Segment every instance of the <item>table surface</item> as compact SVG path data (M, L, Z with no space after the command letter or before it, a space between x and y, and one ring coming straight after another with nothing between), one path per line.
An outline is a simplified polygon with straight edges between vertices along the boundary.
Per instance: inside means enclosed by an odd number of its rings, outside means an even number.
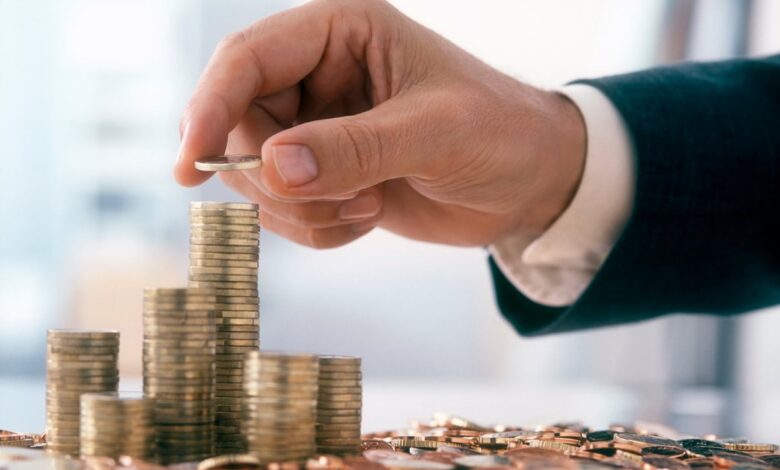
M537 387L527 384L483 381L364 380L363 431L367 432L404 428L413 420L427 420L436 412L447 412L484 423L524 425L529 426L563 420L580 420L592 426L605 426L614 421L624 422L632 420L636 416L637 404L627 392L618 389L584 384L578 385L574 395L572 386L553 386ZM0 377L0 428L23 432L43 432L45 419L45 378L16 378ZM123 379L120 383L120 390L141 390L140 378Z

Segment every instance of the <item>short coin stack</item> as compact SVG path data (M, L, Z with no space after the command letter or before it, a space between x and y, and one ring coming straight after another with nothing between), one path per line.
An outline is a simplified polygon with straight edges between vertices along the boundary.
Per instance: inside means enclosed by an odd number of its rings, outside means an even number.
M242 428L248 443L248 450L258 458L262 463L304 460L315 453L315 428L318 374L318 364L317 357L313 355L255 351L247 354L244 381L244 419Z
M191 286L214 288L216 295L217 349L216 356L216 449L218 454L239 453L247 450L240 431L243 361L245 352L259 349L259 305L257 288L259 244L258 205L242 203L193 202L190 207L190 257L189 280Z
M216 341L215 316L214 310L215 298L213 290L201 288L182 289L145 289L144 294L144 311L143 322L144 332L143 355L144 394L155 400L154 418L158 461L163 464L200 460L214 455L214 368Z
M113 393L94 393L81 395L81 407L80 448L82 457L97 456L116 458L123 455L143 459L154 457L155 438L153 416L153 399L140 397L120 397Z
M316 440L318 453L340 455L357 454L361 452L362 371L360 357L342 356L319 356L319 367L317 425Z
M47 447L50 451L70 455L78 455L80 448L80 397L82 393L99 392L116 392L119 379L117 361L119 346L119 332L110 330L49 330L47 336L47 362L46 425Z

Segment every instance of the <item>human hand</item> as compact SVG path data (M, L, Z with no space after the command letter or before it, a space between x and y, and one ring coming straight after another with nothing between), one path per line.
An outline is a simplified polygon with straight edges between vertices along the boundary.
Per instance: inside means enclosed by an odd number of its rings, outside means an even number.
M585 128L576 106L558 94L531 87L493 69L380 0L318 0L262 20L223 40L213 55L181 120L182 142L174 176L186 187L202 183L212 174L194 169L194 161L205 156L232 153L262 154L262 168L219 173L225 183L261 207L260 225L296 242L319 248L337 247L356 239L378 226L412 239L463 246L488 245L514 231L540 235L564 210L576 191L584 164Z

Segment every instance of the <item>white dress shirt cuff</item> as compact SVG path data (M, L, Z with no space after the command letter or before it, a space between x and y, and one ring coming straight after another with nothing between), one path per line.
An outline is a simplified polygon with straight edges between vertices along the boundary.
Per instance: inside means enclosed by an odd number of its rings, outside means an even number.
M580 185L569 206L544 234L536 239L519 233L511 235L490 246L489 250L502 272L517 289L534 302L549 306L564 306L573 304L587 288L614 245L628 220L632 208L635 182L634 157L629 133L621 116L609 99L595 88L587 85L576 84L563 87L559 92L569 98L579 108L587 129L587 146L585 163Z

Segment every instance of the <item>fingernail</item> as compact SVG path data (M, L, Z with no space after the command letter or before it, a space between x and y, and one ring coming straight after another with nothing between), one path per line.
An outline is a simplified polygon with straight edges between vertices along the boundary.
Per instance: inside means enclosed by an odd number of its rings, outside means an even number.
M375 195L371 193L363 193L354 198L343 203L342 204L339 209L339 215L340 219L345 220L362 219L376 215L380 209L379 203Z
M318 174L317 164L314 156L310 149L304 145L292 144L281 144L273 146L273 153L275 165L281 178L287 186L292 187L299 186L309 182L316 178Z
M178 152L177 157L176 163L178 164L182 158L182 151L188 135L189 123L188 123L182 128L180 128L180 144Z

